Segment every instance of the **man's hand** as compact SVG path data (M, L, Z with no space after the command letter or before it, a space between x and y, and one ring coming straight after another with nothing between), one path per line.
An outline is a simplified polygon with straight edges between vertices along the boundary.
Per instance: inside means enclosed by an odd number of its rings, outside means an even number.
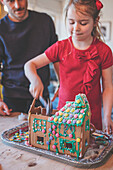
M4 115L10 115L10 113L12 109L8 109L8 107L1 99L0 102L0 115L6 116Z

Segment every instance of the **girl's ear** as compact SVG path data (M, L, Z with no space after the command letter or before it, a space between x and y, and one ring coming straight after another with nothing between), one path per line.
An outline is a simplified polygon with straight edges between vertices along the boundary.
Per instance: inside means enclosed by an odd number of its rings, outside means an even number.
M100 16L98 16L95 21L94 24L94 26L97 26L100 18Z

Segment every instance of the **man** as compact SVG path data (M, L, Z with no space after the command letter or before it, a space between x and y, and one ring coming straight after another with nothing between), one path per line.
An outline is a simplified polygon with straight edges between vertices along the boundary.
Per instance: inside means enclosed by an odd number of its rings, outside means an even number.
M55 34L55 30L54 25L52 20L47 14L31 11L27 9L28 4L27 0L1 0L2 4L6 6L8 10L8 14L4 18L0 20L0 60L3 64L2 76L2 80L1 82L3 86L3 102L0 98L0 114L5 115L9 115L11 111L16 112L22 112L27 113L31 104L33 99L29 91L29 82L24 74L24 63L37 55L42 53L50 46L57 41L57 35ZM49 66L45 66L38 71L38 73L44 85L43 97L47 100L49 96L48 90L47 88L49 84ZM57 62L56 65L57 67Z

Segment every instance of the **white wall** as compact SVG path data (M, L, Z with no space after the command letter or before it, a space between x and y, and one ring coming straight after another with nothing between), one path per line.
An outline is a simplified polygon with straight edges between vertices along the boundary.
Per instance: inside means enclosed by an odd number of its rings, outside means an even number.
M110 22L110 40L106 41L106 45L107 43L111 48L113 52L113 0L101 0L101 2L102 2L104 6L102 10L102 15L100 21L105 21Z

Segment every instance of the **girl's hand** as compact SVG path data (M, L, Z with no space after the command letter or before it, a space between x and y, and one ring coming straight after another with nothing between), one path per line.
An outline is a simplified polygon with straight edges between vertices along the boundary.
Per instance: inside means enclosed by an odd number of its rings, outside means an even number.
M42 96L44 88L42 81L39 79L37 79L37 80L31 83L29 89L30 92L33 97L38 99L39 96Z
M104 120L104 127L105 127L104 131L108 134L113 134L113 122L110 117L108 118L105 117Z

